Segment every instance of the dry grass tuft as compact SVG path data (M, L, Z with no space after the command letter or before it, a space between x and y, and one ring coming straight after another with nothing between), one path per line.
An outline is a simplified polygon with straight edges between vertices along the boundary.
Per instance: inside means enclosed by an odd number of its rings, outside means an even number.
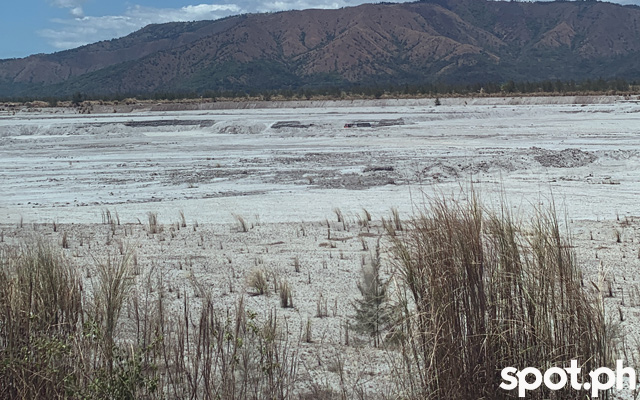
M238 224L240 233L241 232L243 232L245 233L249 231L249 226L245 219L241 216L236 214L232 214L232 215L236 220Z
M269 284L264 269L260 268L255 268L257 269L252 270L247 278L247 284L249 288L253 289L252 295L269 295Z
M62 241L61 246L62 244L62 248L66 249L70 249L68 248L70 247L67 233L66 230L64 233L63 231Z
M301 269L301 266L300 261L298 256L295 256L293 260L294 269L296 273L299 273Z
M280 304L282 308L293 308L293 300L292 291L287 281L284 281L280 283L279 289L280 299Z
M561 234L555 210L539 211L529 226L523 226L515 223L504 207L496 213L485 210L473 194L470 200L454 201L442 198L432 201L429 208L408 222L409 228L404 236L388 236L392 242L398 280L409 290L404 302L402 332L406 340L402 347L405 371L401 397L431 399L447 398L466 399L489 398L494 399L511 398L511 392L497 389L501 381L499 371L508 365L518 368L533 367L545 370L552 366L568 366L570 360L577 359L586 372L612 364L611 340L604 319L601 299L581 288L581 276L569 243ZM555 392L542 388L529 394L531 399L581 399L583 394L570 388Z
M0 336L0 398L12 399L25 398L61 398L66 392L65 380L79 372L77 361L69 357L69 347L74 342L70 339L81 330L82 316L81 283L75 271L52 246L39 242L19 249L4 249L0 251Z
M148 219L148 232L152 234L161 233L163 230L162 225L159 224L158 220L158 216L157 212L149 212L147 213Z
M104 341L103 348L107 368L110 373L113 368L113 349L115 345L116 330L122 309L133 285L132 252L125 252L124 256L119 258L108 256L105 261L101 261L97 262L97 282L94 284L96 288L93 300L95 322L100 326Z
M391 219L393 223L394 229L397 231L401 231L403 230L403 226L402 221L400 217L399 210L398 212L397 208L392 208L391 211Z
M328 307L326 298L321 294L320 294L316 302L316 317L321 318L323 318L328 317L329 313L328 312Z
M188 227L187 226L186 220L183 209L179 211L180 223L180 227L184 228Z

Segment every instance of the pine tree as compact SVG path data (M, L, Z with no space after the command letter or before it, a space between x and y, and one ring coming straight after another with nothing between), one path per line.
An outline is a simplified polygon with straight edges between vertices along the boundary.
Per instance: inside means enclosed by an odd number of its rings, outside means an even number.
M381 265L380 260L379 241L376 246L375 255L371 255L371 263L363 268L362 273L362 280L357 284L362 297L354 301L355 315L356 324L354 328L357 332L367 334L373 338L374 346L377 347L381 344L381 335L383 331L387 330L392 319L392 315L393 311L387 293L387 282L383 281L380 275L380 271Z

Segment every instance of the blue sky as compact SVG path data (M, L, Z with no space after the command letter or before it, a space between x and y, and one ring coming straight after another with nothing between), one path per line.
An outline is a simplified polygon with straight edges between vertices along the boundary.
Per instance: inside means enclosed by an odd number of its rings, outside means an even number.
M0 48L0 59L22 57L37 53L49 53L126 35L150 23L212 19L248 12L261 12L313 8L336 8L378 1L350 0L225 0L212 2L204 0L27 0L5 0L0 15L0 35L3 39ZM628 4L640 4L640 0L618 0L617 2Z

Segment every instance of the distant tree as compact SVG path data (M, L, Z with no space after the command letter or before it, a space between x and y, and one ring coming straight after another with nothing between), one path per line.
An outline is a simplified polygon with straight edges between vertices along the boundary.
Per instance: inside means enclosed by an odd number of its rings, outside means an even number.
M515 91L516 87L515 83L513 80L509 80L508 82L502 85L501 90L504 92L508 93L512 93Z
M73 94L72 99L72 104L77 107L78 106L85 100L86 96L83 94L79 92L77 92Z

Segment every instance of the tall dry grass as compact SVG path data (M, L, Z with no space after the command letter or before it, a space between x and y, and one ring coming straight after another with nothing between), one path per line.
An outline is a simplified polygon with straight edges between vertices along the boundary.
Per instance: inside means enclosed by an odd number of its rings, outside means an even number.
M230 399L293 399L297 380L298 354L279 325L274 310L264 322L259 322L256 314L246 309L241 298L233 312L219 310L215 306L215 300L208 296L198 314L191 316L186 305L183 322L173 321L166 325L163 334L166 338L163 351L165 355L163 365L173 375L167 383L169 394L176 398ZM190 332L189 327L192 323L197 329Z
M507 366L519 368L536 367L544 371L553 366L567 367L571 359L578 359L586 372L612 364L612 349L603 314L602 302L581 286L581 274L569 242L562 234L555 210L538 211L529 224L516 223L505 207L497 211L487 211L473 194L469 200L457 201L440 198L433 200L425 211L407 222L407 232L403 237L392 231L390 235L401 291L406 290L402 328L405 339L401 347L404 363L399 374L402 397L426 399L494 399L511 398L517 394L497 388L501 382L500 371ZM528 394L530 399L578 399L585 394L569 388L552 392L543 388Z
M111 373L113 369L113 359L118 323L122 309L134 284L132 255L131 251L126 251L122 257L107 256L106 260L97 262L97 280L94 291L92 316L100 329L106 368Z
M387 259L384 247L376 250L359 286L362 297L353 329L371 336L375 346L394 341L391 350L402 362L394 366L398 384L397 399L503 399L517 395L499 389L501 368L567 366L570 359L578 359L586 372L610 364L612 353L610 336L598 298L581 285L581 276L568 240L564 238L554 210L539 211L530 224L517 223L505 209L487 211L473 195L469 201L435 200L423 213L405 222L397 215L385 223L391 258L397 273L389 283L380 276L380 267ZM311 317L302 324L300 337L294 340L273 309L262 317L248 309L241 297L234 309L218 308L216 299L201 287L191 293L185 290L169 304L161 271L137 271L130 252L97 260L93 281L83 286L73 266L63 258L60 247L37 242L20 247L0 246L0 398L13 399L168 399L281 399L308 398L310 382L299 374L299 349L309 350L314 342ZM528 394L533 399L570 399L585 394L571 389L552 392L542 388ZM266 295L270 283L262 268L247 285ZM283 279L279 290L281 307L291 307L292 289ZM387 309L390 293L400 294L400 320L389 328L398 311ZM319 296L316 317L328 317L327 299ZM349 344L348 321L344 341Z
M134 285L130 253L97 261L97 273L88 288L84 288L74 268L50 245L38 243L20 248L2 247L0 254L0 399L154 399L177 398L206 399L293 399L297 375L297 351L284 333L287 327L281 327L274 311L262 320L245 308L242 298L234 309L219 309L211 295L192 303L185 292L181 311L167 307L162 281L157 282L151 273L141 277L141 285ZM122 315L126 309L128 316L126 324Z
M51 246L38 242L29 247L0 250L0 398L43 398L52 399L64 397L68 381L75 380L77 371L77 357L70 348L73 344L73 339L81 328L83 313L82 295L80 282L75 272Z

